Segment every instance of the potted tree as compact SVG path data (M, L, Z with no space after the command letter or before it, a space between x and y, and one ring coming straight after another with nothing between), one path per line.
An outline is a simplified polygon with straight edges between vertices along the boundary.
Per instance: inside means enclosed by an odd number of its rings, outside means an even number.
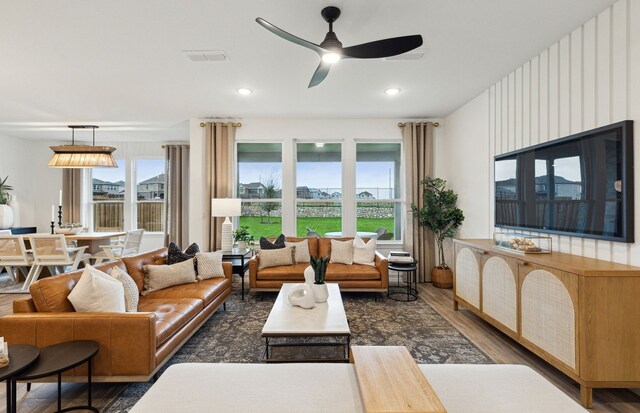
M5 179L0 178L0 229L6 229L10 228L13 224L14 220L14 215L12 207L9 204L11 200L11 195L8 193L13 190L13 187L7 184L8 176Z
M446 181L439 178L432 178L427 176L420 182L424 192L423 196L424 206L420 209L413 203L411 207L414 215L422 226L430 229L433 233L435 237L438 249L438 265L433 268L431 273L433 285L439 288L451 288L453 285L453 274L450 268L445 262L444 249L444 241L448 238L452 238L457 228L461 225L464 220L463 212L457 206L457 194L452 190L446 188Z

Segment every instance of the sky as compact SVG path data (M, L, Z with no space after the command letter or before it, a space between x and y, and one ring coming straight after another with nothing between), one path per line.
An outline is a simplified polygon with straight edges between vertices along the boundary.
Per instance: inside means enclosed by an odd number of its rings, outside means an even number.
M165 163L164 159L138 159L136 162L136 184L150 178L165 173ZM95 168L91 171L93 177L104 181L115 182L122 180L123 182L125 179L125 169L126 161L122 160L117 160L118 168Z

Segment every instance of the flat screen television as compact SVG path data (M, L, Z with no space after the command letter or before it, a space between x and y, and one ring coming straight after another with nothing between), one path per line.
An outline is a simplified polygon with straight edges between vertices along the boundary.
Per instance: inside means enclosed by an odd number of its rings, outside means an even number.
M634 243L633 121L623 121L617 123L497 156L494 165L495 189L495 227L525 230Z

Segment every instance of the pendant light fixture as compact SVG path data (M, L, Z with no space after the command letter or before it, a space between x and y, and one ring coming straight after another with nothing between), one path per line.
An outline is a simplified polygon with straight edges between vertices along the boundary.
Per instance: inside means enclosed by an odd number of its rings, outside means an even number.
M95 146L95 130L99 126L91 125L69 125L68 127L72 129L72 145L54 146L49 147L55 152L47 166L54 168L92 168L96 167L107 168L114 168L118 166L112 155L116 148L108 146ZM75 129L92 129L93 139L93 145L75 145Z

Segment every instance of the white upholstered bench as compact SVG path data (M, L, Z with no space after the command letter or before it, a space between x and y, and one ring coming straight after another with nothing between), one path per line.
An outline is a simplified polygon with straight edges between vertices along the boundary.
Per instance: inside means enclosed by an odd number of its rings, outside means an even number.
M196 412L295 412L299 413L322 412L363 412L354 366L349 364L200 364L180 364L169 367L159 379L132 409L131 413ZM422 371L440 398L448 413L511 413L588 412L578 404L529 367L516 365L419 365Z

